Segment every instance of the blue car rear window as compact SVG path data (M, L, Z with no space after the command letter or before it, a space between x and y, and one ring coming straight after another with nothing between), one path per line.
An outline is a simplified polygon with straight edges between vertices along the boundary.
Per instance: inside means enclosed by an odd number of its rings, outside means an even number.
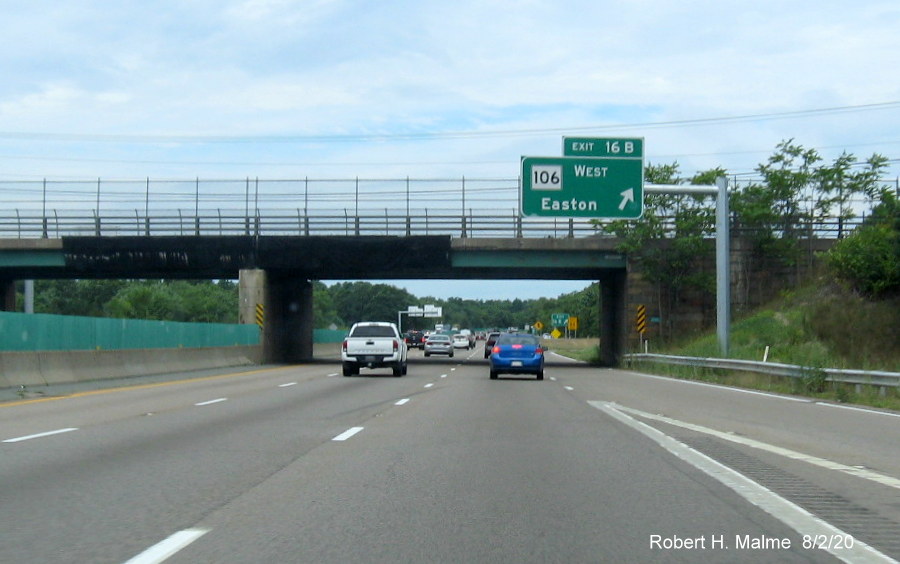
M504 335L497 339L497 345L512 345L517 344L531 346L538 346L539 340L535 337L528 335L514 335Z

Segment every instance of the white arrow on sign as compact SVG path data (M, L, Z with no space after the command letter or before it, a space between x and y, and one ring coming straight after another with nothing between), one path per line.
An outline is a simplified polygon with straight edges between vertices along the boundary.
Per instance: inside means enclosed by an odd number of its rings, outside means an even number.
M634 202L634 189L630 188L620 193L623 198L618 207L619 210L623 210L627 203Z

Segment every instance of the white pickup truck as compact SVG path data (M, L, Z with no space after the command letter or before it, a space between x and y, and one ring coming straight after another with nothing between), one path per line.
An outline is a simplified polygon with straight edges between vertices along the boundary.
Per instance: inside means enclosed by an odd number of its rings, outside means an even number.
M404 339L400 334L395 324L386 322L360 322L353 325L348 335L342 343L342 367L344 376L350 376L358 374L361 366L372 368L391 367L394 376L401 376L407 374L407 346Z

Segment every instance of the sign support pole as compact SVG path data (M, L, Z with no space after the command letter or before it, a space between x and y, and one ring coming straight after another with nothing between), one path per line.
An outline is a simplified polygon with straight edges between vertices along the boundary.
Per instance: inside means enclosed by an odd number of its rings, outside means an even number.
M717 339L722 357L727 357L729 352L731 311L730 260L730 247L729 198L726 178L721 177L716 180L716 186L670 185L644 185L644 193L709 195L716 196L716 284L717 306L716 311Z
M730 246L729 199L726 178L720 177L715 181L718 191L716 201L716 250L717 322L717 336L721 355L727 359L729 350L731 309L730 282Z

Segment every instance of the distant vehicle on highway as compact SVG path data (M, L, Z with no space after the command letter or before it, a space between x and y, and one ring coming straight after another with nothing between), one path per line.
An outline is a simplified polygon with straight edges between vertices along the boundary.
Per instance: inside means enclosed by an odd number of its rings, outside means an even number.
M452 341L454 349L469 349L471 345L470 341L468 336L460 333L453 336Z
M486 359L490 356L492 348L495 344L496 340L500 334L499 332L492 332L488 334L485 340L484 349L484 358Z
M491 350L490 359L490 379L497 379L499 374L503 373L516 374L535 374L538 380L544 380L544 357L539 338L533 335L504 333L499 336Z
M409 348L423 348L425 342L426 336L422 331L416 330L410 330L405 335L405 340Z
M459 332L460 335L464 335L468 338L469 344L468 348L474 348L476 341L476 337L474 333L469 329L461 329Z
M450 357L454 357L454 349L452 341L449 335L443 334L432 334L427 339L424 346L424 356L427 357L433 354L438 354L447 355Z

